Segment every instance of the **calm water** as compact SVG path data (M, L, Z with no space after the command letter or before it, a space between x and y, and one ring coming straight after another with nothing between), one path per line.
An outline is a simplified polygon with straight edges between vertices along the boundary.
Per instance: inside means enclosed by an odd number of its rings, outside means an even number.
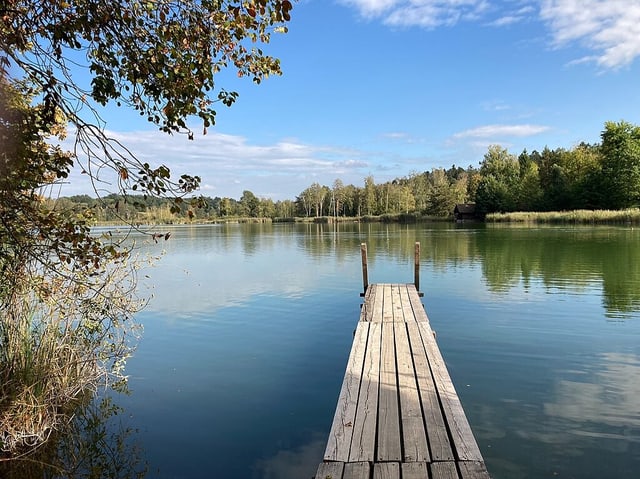
M128 414L127 423L140 431L133 436L149 466L148 478L311 478L321 460L359 312L361 280L359 243L368 242L370 282L412 282L413 242L422 243L421 283L427 312L492 477L497 478L635 478L640 467L640 230L629 228L528 228L439 225L244 225L175 227L168 242L144 247L154 253L167 250L145 281L154 297L138 319L146 328L135 357L128 362L131 396L117 398Z

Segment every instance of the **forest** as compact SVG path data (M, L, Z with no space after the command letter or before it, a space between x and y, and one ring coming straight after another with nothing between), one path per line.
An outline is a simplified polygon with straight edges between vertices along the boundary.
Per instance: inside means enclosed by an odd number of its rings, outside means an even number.
M640 202L640 127L625 121L606 122L598 144L581 143L570 149L545 147L540 151L523 151L517 156L498 144L490 146L478 166L438 168L377 184L373 176L367 176L362 186L346 184L338 178L331 185L311 184L294 199L274 201L269 198L260 198L250 191L244 191L240 199L199 197L197 201L173 201L148 195L123 196L114 194L97 199L84 195L58 199L56 207L81 212L90 211L93 219L99 222L118 221L160 223L213 220L223 218L302 218L336 217L348 218L386 215L443 218L451 217L456 203L476 203L476 210L481 216L492 212L592 210L601 209L615 210L637 206Z

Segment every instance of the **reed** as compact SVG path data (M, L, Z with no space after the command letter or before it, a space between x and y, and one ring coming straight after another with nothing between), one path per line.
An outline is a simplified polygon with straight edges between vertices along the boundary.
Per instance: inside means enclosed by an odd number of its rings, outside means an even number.
M508 222L515 223L565 224L640 224L640 209L636 208L621 210L580 210L553 212L522 212L500 213L491 213L486 216L486 222L499 223L504 223Z
M83 401L95 395L99 388L111 385L117 388L119 382L126 379L123 372L125 362L132 352L138 329L131 317L143 304L132 295L129 268L123 264L80 277L81 273L69 266L58 265L54 276L44 271L25 268L13 276L11 287L2 289L0 316L0 458L8 459L27 453L46 442L52 434L64 428L73 416L74 409Z

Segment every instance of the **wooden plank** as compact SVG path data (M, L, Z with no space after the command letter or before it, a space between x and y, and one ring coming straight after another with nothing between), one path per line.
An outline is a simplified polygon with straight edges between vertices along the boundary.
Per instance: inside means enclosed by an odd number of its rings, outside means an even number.
M411 285L402 284L398 286L398 292L400 296L400 302L402 306L403 312L404 322L415 322L416 318L413 312L413 307L409 295L409 290L411 287Z
M370 322L358 322L354 336L353 343L346 369L331 429L324 456L325 461L349 461L349 451L353 434L353 427L355 420L358 398L362 377Z
M439 400L419 328L417 323L408 323L407 327L412 356L415 367L417 382L430 450L431 461L449 461L454 459L453 453L444 417L441 409Z
M428 466L426 462L406 462L401 465L402 479L428 479Z
M374 289L371 294L370 300L370 304L372 304L371 311L371 315L368 314L369 320L373 322L381 322L383 313L383 299L384 285L380 284L376 284Z
M429 321L428 317L419 295L415 288L411 285L407 285L407 292L409 296L410 302L412 306L413 313L417 321L423 321L428 323Z
M457 479L459 478L455 463L448 461L446 462L435 462L430 464L431 478L434 479Z
M374 470L373 479L400 479L400 467L399 463L395 462L387 462L385 463L378 463L374 464Z
M444 361L437 345L431 329L428 324L421 321L418 325L427 354L435 384L454 447L454 451L457 459L463 461L482 461L483 459L465 414L461 403L450 377Z
M476 461L463 461L458 464L460 469L462 479L490 479L489 475L484 462Z
M380 360L381 336L382 332L380 323L370 323L369 332L360 388L351 444L349 454L349 462L370 461L374 460L375 453L374 449L375 445L378 399Z
M344 463L340 462L324 462L319 465L314 479L342 479L342 475L344 466Z
M369 462L356 462L354 463L347 463L344 468L343 479L369 479L371 466Z
M401 451L398 396L396 370L396 363L394 337L394 322L382 322L382 347L380 369L380 383L378 413L378 435L376 461L401 461ZM385 297L387 288L390 295L390 289L385 287Z
M414 366L407 330L407 324L396 322L395 327L396 350L398 373L398 384L400 399L403 445L403 461L407 462L418 461L430 461L422 410L416 377L416 370ZM400 313L404 319L399 287L394 289L394 304L401 304Z
M382 317L381 318L382 322L393 322L393 307L391 293L392 295L392 286L389 284L385 284L382 291L383 301Z
M374 284L369 286L364 296L364 301L362 305L361 310L360 321L372 321L374 314L374 301L376 294L377 289L377 285Z
M391 295L393 318L393 322L405 322L405 313L403 309L403 304L401 300L401 296L400 289L404 289L406 292L406 285L393 285L391 288ZM412 314L410 307L408 312L411 316Z

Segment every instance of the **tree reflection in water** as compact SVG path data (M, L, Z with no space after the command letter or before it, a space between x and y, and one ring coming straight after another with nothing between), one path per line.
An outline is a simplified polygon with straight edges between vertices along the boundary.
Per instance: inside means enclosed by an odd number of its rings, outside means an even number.
M91 401L87 404L79 407L69 425L63 430L51 435L48 441L34 451L15 457L0 457L0 477L7 479L29 479L33 478L56 479L140 479L146 476L148 468L142 450L135 440L137 430L125 424L123 417L124 410L114 402L114 398L109 395Z

